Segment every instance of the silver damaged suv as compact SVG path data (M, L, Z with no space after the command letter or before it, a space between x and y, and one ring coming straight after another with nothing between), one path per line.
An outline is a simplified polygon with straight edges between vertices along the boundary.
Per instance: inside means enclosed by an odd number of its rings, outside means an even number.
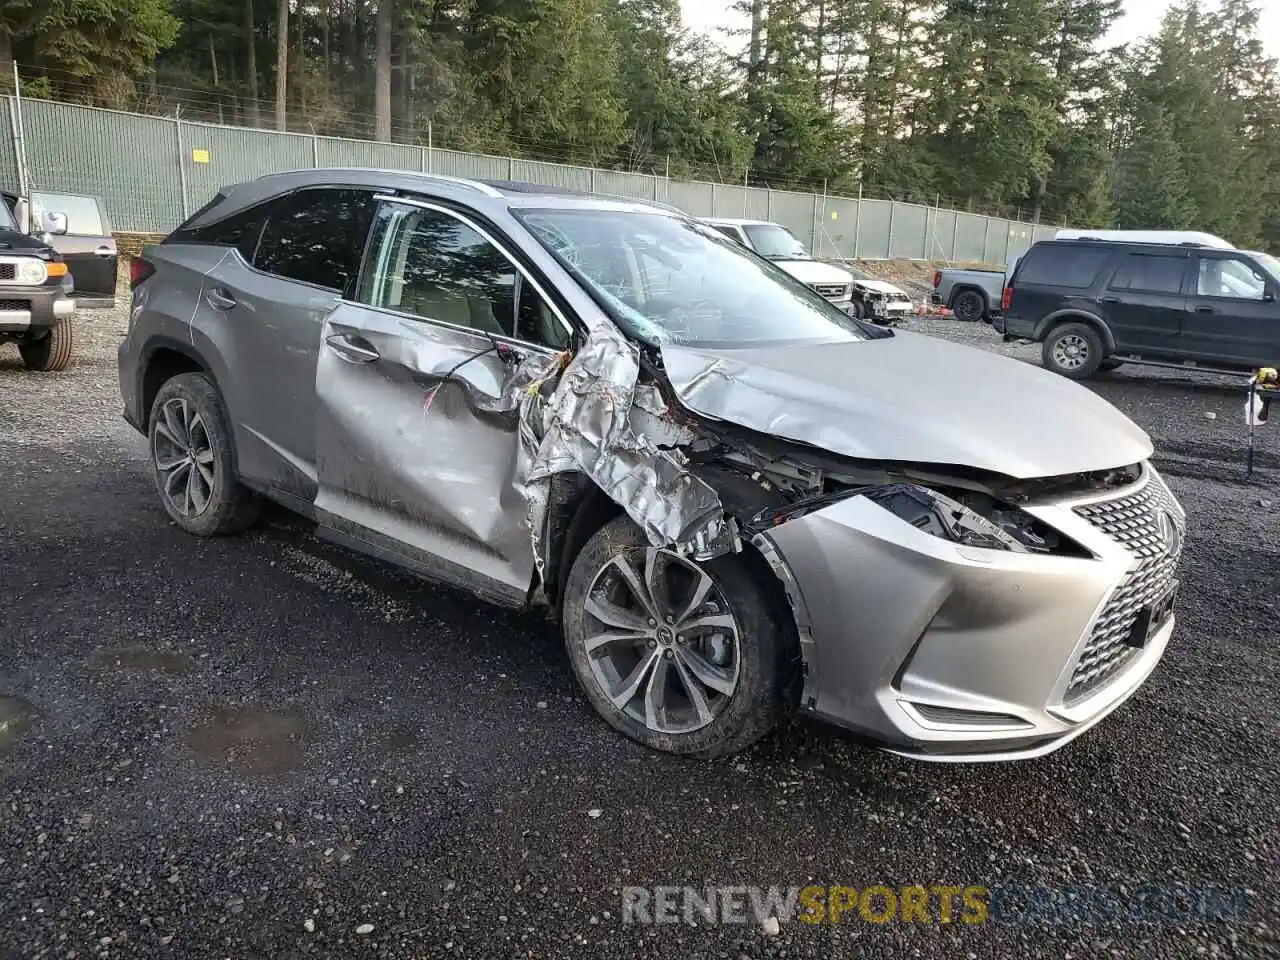
M570 665L595 710L625 735L658 750L707 756L739 750L765 734L789 707L828 720L901 753L937 760L1017 759L1049 753L1088 729L1128 698L1153 670L1169 641L1186 517L1150 462L1152 443L1136 425L1084 387L1021 362L852 319L771 263L706 226L662 205L509 183L481 183L395 171L306 169L229 186L133 265L133 307L118 365L126 418L147 436L160 503L177 525L201 537L245 530L265 497L313 519L324 537L508 606L544 605L562 627Z

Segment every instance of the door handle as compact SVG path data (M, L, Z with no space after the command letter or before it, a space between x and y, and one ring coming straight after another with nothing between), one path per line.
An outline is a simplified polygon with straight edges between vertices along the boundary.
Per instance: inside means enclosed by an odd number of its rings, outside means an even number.
M218 288L214 288L206 292L205 297L206 301L213 307L217 309L228 310L233 308L238 304L235 299Z
M1116 296L1104 296L1099 298L1099 302L1109 304L1116 304L1120 303L1120 298Z
M341 357L349 362L366 363L375 361L380 358L380 353L367 341L360 337L347 334L335 334L326 338L326 343Z
M1196 313L1201 314L1214 314L1217 312L1215 308L1208 306L1198 306L1195 310Z
M115 251L110 247L106 245L98 246L94 251L94 255L98 257L106 258L114 255Z

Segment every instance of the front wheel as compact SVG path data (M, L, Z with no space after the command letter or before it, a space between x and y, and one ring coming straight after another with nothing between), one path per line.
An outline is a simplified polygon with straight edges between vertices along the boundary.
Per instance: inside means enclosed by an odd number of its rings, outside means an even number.
M1104 348L1100 337L1094 328L1085 323L1065 323L1051 330L1044 342L1042 350L1042 362L1047 369L1072 379L1083 379L1093 375L1099 368L1104 358Z
M19 343L19 352L25 366L29 370L43 372L57 372L65 370L70 363L73 350L73 328L71 319L63 319L55 324L48 332L36 339L25 340Z
M563 607L563 626L567 651L575 675L594 708L613 727L643 745L669 753L711 757L738 752L770 732L785 711L786 691L794 657L793 637L742 556L733 554L700 563L649 544L640 530L625 516L601 527L575 559L567 581Z

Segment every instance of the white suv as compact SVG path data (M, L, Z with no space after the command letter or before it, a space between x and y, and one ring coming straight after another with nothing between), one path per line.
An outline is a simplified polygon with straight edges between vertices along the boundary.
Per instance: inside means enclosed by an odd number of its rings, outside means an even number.
M914 307L908 294L897 286L871 277L856 270L816 260L808 253L801 241L782 225L767 221L740 219L709 218L703 221L766 258L837 305L851 315L884 323L900 321L914 314Z

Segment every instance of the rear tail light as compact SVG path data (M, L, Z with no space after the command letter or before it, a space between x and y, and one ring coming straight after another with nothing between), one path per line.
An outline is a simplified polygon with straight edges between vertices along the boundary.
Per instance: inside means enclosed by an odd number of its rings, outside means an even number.
M131 260L130 267L130 279L131 287L135 288L147 279L154 273L155 269L154 265L140 257L136 257Z
M941 282L942 277L940 271L935 271L933 278L933 286L935 289L939 287Z
M1013 293L1013 287L1010 285L1004 287L1001 299L1001 311L1008 311L1010 307Z

